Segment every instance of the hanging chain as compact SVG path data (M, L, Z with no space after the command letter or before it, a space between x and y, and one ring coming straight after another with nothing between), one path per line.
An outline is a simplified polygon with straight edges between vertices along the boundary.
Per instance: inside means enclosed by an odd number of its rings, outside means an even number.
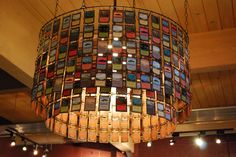
M135 0L133 0L133 8L135 8L136 2L135 4Z
M82 3L81 9L82 8L86 8L85 1L86 0L83 0Z
M54 18L56 18L58 11L59 4L59 0L56 0L55 10L54 14Z
M188 34L188 0L186 0L184 1L185 15L185 29Z

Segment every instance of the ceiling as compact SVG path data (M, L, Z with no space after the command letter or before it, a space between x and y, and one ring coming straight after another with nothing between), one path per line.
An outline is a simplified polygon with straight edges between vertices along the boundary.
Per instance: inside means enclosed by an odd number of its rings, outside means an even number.
M236 107L236 101L236 44L236 0L188 0L188 26L190 38L190 43L189 47L191 56L190 60L191 64L192 94L192 107L200 112L198 109L210 108L209 112L215 113L215 108ZM14 123L23 123L40 122L39 118L35 116L31 107L30 89L31 87L34 68L34 58L36 58L36 50L38 42L38 33L42 25L53 17L55 8L55 0L13 0L3 1L0 1L0 17L1 21L0 26L0 68L8 73L0 72L0 80L5 78L4 86L0 85L0 116ZM185 27L184 0L136 0L136 6L158 12L170 17ZM81 0L60 0L58 14L81 7ZM186 124L178 129L182 130L199 129L209 127L207 124L201 125L194 117L201 115L196 112L190 119L195 121L194 126ZM85 0L86 6L101 5L113 5L113 1L109 0ZM117 0L117 5L132 6L133 1L129 0ZM226 120L214 123L214 127L226 127ZM231 121L236 118L233 116L227 127L235 128L235 121ZM28 87L28 88L19 84L13 86L13 82L18 80ZM13 90L6 90L4 87L18 88ZM234 110L229 114L236 114ZM215 115L213 114L213 120L214 122ZM15 78L16 80L9 80Z
M189 32L192 33L204 32L218 30L223 29L232 28L236 26L236 0L188 0L189 5L187 9L188 11ZM171 18L183 26L185 26L185 17L184 0L135 0L136 7L144 8L161 13ZM25 10L29 12L35 17L36 21L42 25L54 16L55 8L55 0L23 0L17 2L13 0L16 5L21 5ZM59 7L58 14L60 14L71 10L81 8L82 0L59 0ZM107 5L113 5L113 0L85 0L86 6ZM133 6L133 0L117 0L117 6Z

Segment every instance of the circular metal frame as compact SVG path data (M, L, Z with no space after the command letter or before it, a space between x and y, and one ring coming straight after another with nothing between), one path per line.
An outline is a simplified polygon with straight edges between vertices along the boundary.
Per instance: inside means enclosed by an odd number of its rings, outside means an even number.
M167 136L174 131L177 121L182 122L185 117L189 115L190 105L189 57L188 48L188 35L182 27L166 16L147 10L139 8L123 7L98 6L94 7L88 7L71 11L58 16L44 25L40 31L38 53L36 64L32 94L32 103L35 109L36 113L41 115L46 121L46 126L56 133L69 138L83 142L87 141L92 142L98 141L102 143L113 142L127 142L131 140L135 143L142 141L147 141L156 140Z

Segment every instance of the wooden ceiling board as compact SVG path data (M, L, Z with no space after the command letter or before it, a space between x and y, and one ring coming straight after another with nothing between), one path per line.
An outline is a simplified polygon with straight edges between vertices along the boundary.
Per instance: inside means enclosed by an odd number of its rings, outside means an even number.
M133 5L133 1L131 0L118 0L117 2L117 6L125 6L132 7Z
M153 3L150 3L150 1L143 1L145 6L148 6L146 7L150 10L158 13L163 14L163 13L161 9L159 4L159 0L153 0ZM142 7L141 5L140 7Z
M193 109L199 108L200 104L198 96L197 96L195 88L192 88L192 85L191 88L191 95L192 93L191 97L192 95L191 100L191 104Z
M171 0L171 2L173 6L174 10L178 20L177 22L182 26L185 28L185 11L184 4L184 0Z
M213 73L209 73L209 77L212 83L212 88L216 97L216 99L218 103L219 106L224 106L225 104L224 105L225 101L225 98L222 92L222 87L220 83L220 73L218 72L211 72Z
M219 14L219 10L217 4L217 0L202 0L205 10L208 24L208 27L210 31L221 29L222 29L222 26Z
M36 17L35 18L39 19L42 23L42 24L46 23L49 18L50 16L51 18L53 14L51 10L49 10L47 6L42 2L44 1L35 0L37 1L33 0L22 0L21 3L23 3L24 7L32 14Z
M173 20L179 23L178 18L175 11L173 4L171 1L172 0L158 0L159 2L160 7L162 11L162 15L163 13L164 15L169 17Z
M204 73L200 74L197 75L199 75L199 79L202 85L202 90L204 93L206 97L205 97L207 100L204 105L207 105L205 106L210 108L211 107L218 106L220 105L216 98L216 96L212 87L213 86L211 80L210 81L208 73Z
M223 28L223 29L230 28L234 27L234 22L233 13L234 15L232 8L233 10L232 5L232 1L230 0L217 0L218 7L219 9L219 13Z
M233 89L232 84L230 77L232 77L230 73L230 71L221 71L220 74L220 78L219 80L222 87L222 91L225 98L225 101L227 102L223 103L229 106L236 105L234 101L234 96L235 98L236 93L233 93Z
M22 123L39 121L41 119L35 115L33 110L31 107L31 99L29 93L24 91L18 91L20 92L1 93L0 96L0 116L4 117L5 118L14 123Z
M204 32L208 31L208 27L207 20L205 15L204 10L202 3L202 1L200 0L190 0L188 1L189 5L189 9L191 10L191 14L192 18L194 24L193 24L196 29L194 32L195 33L200 32Z
M206 87L210 85L208 85L203 81L201 79L199 74L197 74L196 78L197 79L193 81L199 86L195 86L198 88L196 88L196 92L198 96L200 102L200 106L197 108L208 108L211 103L210 99L209 98L209 94L206 88L208 88Z
M236 27L236 0L231 0L231 3L233 15L234 27Z
M236 78L236 71L230 70L231 77L230 78L232 86L232 90L234 94L233 99L234 97L234 104L236 104L236 80L235 82Z
M191 78L192 80L191 89L194 94L192 95L195 95L196 101L199 103L197 104L193 104L193 108L202 108L205 103L205 100L202 99L204 96L203 92L201 90L202 86L199 80L197 75L193 75ZM197 105L199 106L196 106Z

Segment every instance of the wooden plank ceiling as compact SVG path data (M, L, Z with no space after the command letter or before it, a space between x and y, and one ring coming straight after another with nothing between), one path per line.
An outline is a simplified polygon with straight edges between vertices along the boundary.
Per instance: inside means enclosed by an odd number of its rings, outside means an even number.
M5 40L0 40L0 49L7 59L16 61L17 66L22 66L21 70L26 71L30 77L33 73L34 68L31 63L32 62L27 63L26 60L31 60L37 54L32 52L36 51L37 43L37 36L39 28L53 17L54 13L56 0L10 0L6 1L0 1L0 6L1 10L0 17L3 21L0 25L0 31ZM188 17L190 37L195 39L200 38L196 44L199 44L203 37L212 41L215 41L214 34L208 32L236 27L236 0L188 0L189 4L188 9ZM236 106L236 72L236 68L225 70L209 72L209 68L199 73L196 69L193 75L192 73L192 105L194 109L202 108L215 107ZM33 112L30 108L30 97L28 91L26 92L0 93L0 116L1 116L13 122L22 122L37 121L38 119L33 116ZM142 8L149 9L163 14L170 17L179 23L184 26L185 21L184 10L184 0L136 0L136 6ZM60 0L58 14L81 7L81 0ZM217 44L219 47L222 38L224 44L227 45L229 51L225 50L221 48L222 51L217 51L222 54L225 53L232 55L236 47L232 41L233 37L228 39L229 35L221 31L226 37L217 38ZM207 56L213 60L210 53L215 53L216 50L212 51L207 50L202 49L201 52L197 52L199 45L193 45L194 53L192 63L206 63L207 58L202 59L201 54L208 52ZM113 5L113 0L85 0L86 6L101 5ZM133 0L117 0L117 5L132 6ZM226 57L224 64L234 62L235 60ZM211 50L214 48L215 42L209 42ZM208 68L213 66L211 65L216 65L216 63L209 62ZM15 58L16 51L12 51L17 49L20 55ZM217 55L218 59L223 58L224 57ZM198 66L197 68L201 69L205 67ZM203 35L208 33L208 38ZM33 44L24 45L30 42ZM14 20L10 19L14 16ZM5 25L7 28L3 29Z
M224 71L220 71L201 73L196 74L192 74L192 87L191 85L192 93L192 106L194 109L205 108L220 107L235 106L236 104L236 96L235 98L236 92L236 81L235 83L236 77L236 70L226 70Z
M236 0L188 0L189 5L187 9L188 11L188 20L189 32L192 33L204 32L218 30L223 29L232 28L236 26ZM184 0L136 0L136 6L142 8L149 9L163 14L170 17L177 22L183 26L185 26L185 17ZM15 2L13 3L19 3L37 19L37 21L43 25L47 21L53 17L55 10L55 4L56 0L24 0L20 1L10 0ZM82 0L59 0L59 5L58 14L60 14L71 10L81 8ZM112 5L114 1L110 0L85 0L86 6L107 5ZM131 0L117 0L117 6L133 6L133 1Z

